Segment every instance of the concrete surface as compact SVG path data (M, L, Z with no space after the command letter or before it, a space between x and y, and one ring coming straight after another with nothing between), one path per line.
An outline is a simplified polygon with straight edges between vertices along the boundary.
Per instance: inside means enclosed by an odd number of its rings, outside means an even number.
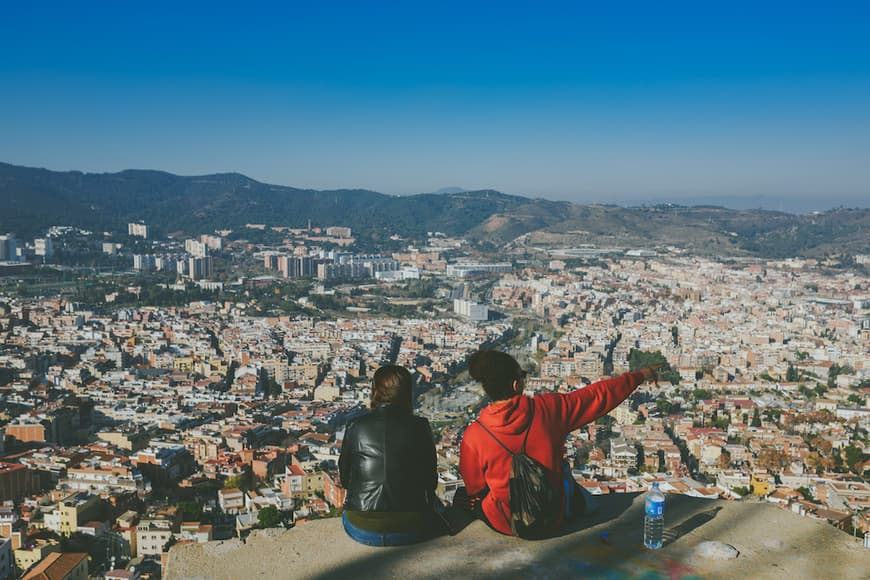
M824 523L795 515L768 503L714 501L669 495L666 510L666 545L659 551L649 551L642 547L642 496L614 495L602 497L600 510L560 537L539 541L527 541L501 536L476 520L454 537L442 537L416 546L377 548L360 545L345 536L339 518L304 523L291 530L266 530L255 532L247 539L175 546L170 552L166 572L171 580L261 578L325 579L334 578L533 578L537 580L571 578L645 579L735 578L756 579L870 579L870 549L863 549L862 542ZM707 540L731 545L739 551L737 559L721 560L700 557L694 548Z

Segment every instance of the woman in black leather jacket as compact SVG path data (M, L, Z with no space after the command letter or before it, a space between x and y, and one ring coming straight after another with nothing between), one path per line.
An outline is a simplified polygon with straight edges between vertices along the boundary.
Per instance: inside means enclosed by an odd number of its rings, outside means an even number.
M414 543L434 535L433 509L436 501L434 493L437 484L436 455L432 434L427 420L413 415L411 374L402 366L388 365L380 368L374 374L371 398L371 411L350 424L345 433L339 463L341 484L347 491L343 516L344 529L352 539L368 545L384 546Z

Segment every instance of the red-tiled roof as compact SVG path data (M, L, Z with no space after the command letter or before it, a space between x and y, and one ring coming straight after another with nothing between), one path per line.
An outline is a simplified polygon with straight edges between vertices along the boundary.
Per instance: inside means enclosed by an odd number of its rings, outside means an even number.
M55 552L48 555L31 570L23 576L22 580L64 580L83 560L87 560L89 554L83 553L63 553Z

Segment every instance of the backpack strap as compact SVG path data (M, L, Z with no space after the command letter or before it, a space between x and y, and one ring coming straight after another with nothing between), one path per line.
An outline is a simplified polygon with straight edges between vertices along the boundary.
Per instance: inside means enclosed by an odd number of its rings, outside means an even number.
M519 453L525 454L526 444L529 432L531 428L534 417L534 399L530 397L531 413L530 418L527 427L526 427L523 441L521 449ZM499 440L479 419L475 422L480 425L506 452L512 456L514 456L518 453L513 452Z
M502 443L490 430L483 425L483 423L478 420L476 422L503 448L506 452L512 456L516 455Z
M526 429L520 453L525 454L526 448L526 444L531 427L533 422L535 409L534 403L534 399L530 398L531 413L528 425Z

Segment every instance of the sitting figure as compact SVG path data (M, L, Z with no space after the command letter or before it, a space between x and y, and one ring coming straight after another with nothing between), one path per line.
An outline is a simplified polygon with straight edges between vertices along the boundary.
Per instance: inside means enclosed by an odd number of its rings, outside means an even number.
M566 394L547 393L531 397L523 395L525 373L514 358L503 352L489 350L475 352L469 359L469 372L474 379L479 381L492 401L466 429L460 447L460 471L466 487L463 493L457 492L456 505L465 504L491 527L500 533L530 538L546 537L558 533L567 519L590 512L591 495L575 482L564 459L566 435L612 410L643 382L655 378L657 365L598 382Z
M342 522L348 535L360 543L376 546L391 546L415 543L435 535L437 527L434 511L437 501L434 493L437 483L437 466L435 446L428 421L413 414L412 378L408 370L400 366L389 365L379 368L374 374L371 395L371 412L352 421L346 430L339 460L340 481L347 491Z

